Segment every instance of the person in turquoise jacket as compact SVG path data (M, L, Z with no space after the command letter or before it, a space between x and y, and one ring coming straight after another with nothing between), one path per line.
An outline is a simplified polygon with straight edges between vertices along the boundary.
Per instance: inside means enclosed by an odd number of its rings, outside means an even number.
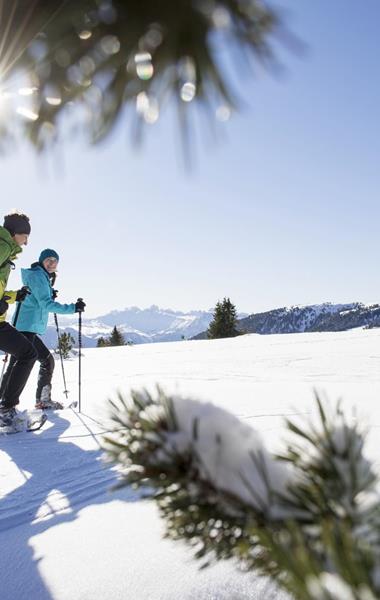
M56 409L64 408L59 402L53 402L51 398L52 380L55 363L54 358L49 350L39 336L45 334L48 323L49 313L64 314L71 314L84 311L85 306L84 302L79 300L75 303L63 304L56 301L53 287L59 259L59 255L55 250L47 248L41 252L38 262L32 264L30 268L21 270L23 284L28 287L30 293L21 305L16 327L32 344L37 353L37 359L40 365L36 394L36 408L45 409L49 408ZM12 358L3 381L4 386L7 382L7 378L13 369Z

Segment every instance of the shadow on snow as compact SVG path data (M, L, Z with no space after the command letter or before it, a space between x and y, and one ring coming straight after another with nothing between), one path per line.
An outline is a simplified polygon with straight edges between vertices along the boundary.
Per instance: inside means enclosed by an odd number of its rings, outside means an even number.
M2 600L29 600L34 597L40 600L49 600L53 598L41 576L30 538L43 533L52 527L75 521L80 511L87 506L111 502L120 499L131 502L139 500L140 495L129 488L110 493L110 489L116 481L116 472L102 462L100 448L85 450L69 440L93 437L95 446L100 435L91 431L96 428L90 417L77 414L78 422L64 418L63 413L49 413L50 427L45 426L38 434L22 433L0 437L0 451L4 452L16 467L23 482L16 488L0 497L0 551L1 595ZM70 548L60 549L60 553L70 552ZM5 474L0 472L0 478L5 478ZM74 547L75 539L69 545Z

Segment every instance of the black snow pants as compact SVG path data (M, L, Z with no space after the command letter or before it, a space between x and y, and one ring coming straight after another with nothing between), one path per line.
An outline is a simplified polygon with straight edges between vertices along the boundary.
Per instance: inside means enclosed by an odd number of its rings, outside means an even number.
M16 406L19 402L19 398L26 384L34 364L37 358L37 352L30 340L26 338L23 334L17 331L13 326L6 322L0 323L0 350L11 355L11 362L3 379L0 391L1 403L3 407L10 408Z
M49 350L37 334L30 332L20 332L32 345L36 354L33 364L37 359L40 364L36 395L36 400L40 400L42 389L47 385L51 385L55 364L54 358L53 357ZM4 376L3 384L0 390L0 396L3 389L7 389L8 385L6 384L10 376L12 378L14 366L16 362L16 358L13 355L10 360L9 366Z

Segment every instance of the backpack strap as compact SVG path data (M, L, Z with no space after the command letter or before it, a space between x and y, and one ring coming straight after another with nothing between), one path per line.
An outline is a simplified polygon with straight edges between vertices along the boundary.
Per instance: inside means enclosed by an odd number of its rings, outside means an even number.
M15 268L15 263L9 259L5 260L0 266L0 269L9 264L11 269L14 270Z

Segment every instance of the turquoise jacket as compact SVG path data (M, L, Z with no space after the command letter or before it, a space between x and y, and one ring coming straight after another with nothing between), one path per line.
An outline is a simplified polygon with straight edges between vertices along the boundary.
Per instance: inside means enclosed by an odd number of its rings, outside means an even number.
M53 300L53 291L48 273L45 270L39 263L35 263L31 268L21 270L23 284L28 286L31 292L21 304L19 315L16 326L17 330L40 334L44 334L47 328L49 313L67 314L71 314L75 313L75 304L62 304Z

